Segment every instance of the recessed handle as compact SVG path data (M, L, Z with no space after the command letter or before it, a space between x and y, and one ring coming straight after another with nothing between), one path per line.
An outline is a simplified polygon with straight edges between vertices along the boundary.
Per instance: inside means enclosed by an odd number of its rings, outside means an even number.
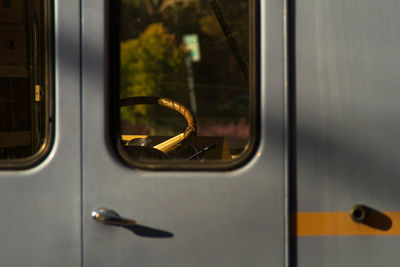
M129 226L136 225L136 221L126 218L122 217L116 212L114 210L102 207L92 209L91 216L95 221L106 225L119 226Z

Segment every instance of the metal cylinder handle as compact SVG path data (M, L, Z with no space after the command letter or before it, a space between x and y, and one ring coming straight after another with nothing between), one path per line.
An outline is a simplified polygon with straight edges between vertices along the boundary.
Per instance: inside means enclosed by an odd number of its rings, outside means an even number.
M350 212L350 217L351 215L352 220L358 223L363 223L366 217L368 212L368 208L365 206L361 204L356 204L358 205L353 206Z

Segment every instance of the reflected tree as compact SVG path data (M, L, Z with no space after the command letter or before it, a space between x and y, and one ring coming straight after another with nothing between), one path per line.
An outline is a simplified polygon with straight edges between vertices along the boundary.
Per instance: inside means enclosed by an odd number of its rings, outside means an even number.
M121 43L121 98L136 96L157 96L171 98L182 103L187 103L188 97L188 93L186 87L181 84L185 84L184 65L184 59L188 52L182 44L177 44L174 34L168 33L162 23L155 23L150 25L138 38L132 39ZM162 115L153 106L145 105L135 105L137 106L126 107L121 109L121 118L133 124L144 124L149 127L164 123L160 118Z

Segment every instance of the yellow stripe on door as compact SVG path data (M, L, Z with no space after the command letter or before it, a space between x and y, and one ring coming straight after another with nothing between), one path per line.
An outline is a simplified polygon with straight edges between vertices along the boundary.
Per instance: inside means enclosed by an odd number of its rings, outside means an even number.
M361 223L357 223L352 220L349 212L297 212L297 221L296 223L297 227L296 231L298 236L344 236L367 235L400 235L400 212L382 212L382 214L390 218L390 226L385 229L381 229Z

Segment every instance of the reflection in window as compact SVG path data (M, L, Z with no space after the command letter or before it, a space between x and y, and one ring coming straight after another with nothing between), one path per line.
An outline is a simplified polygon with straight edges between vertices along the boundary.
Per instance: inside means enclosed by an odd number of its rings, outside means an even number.
M9 160L27 158L42 150L47 136L48 122L48 71L49 45L46 41L48 30L47 31L49 17L48 12L50 4L43 0L33 0L29 1L19 0L2 0L0 7L0 117L0 166L11 166Z
M158 159L172 159L193 160L200 162L207 160L228 160L238 157L250 143L250 107L249 64L250 41L249 0L121 0L119 21L120 57L120 132L124 147L135 160Z

